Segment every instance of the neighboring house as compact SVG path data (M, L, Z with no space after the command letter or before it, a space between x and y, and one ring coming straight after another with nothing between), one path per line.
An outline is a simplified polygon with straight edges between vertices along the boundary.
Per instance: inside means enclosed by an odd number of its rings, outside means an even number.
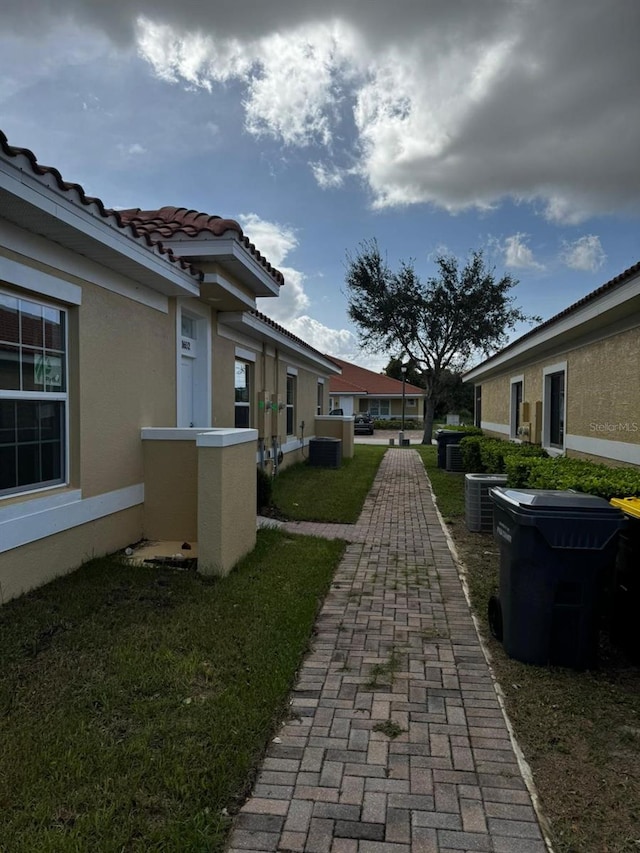
M339 371L332 361L255 310L258 295L277 298L284 279L247 239L236 222L173 207L151 212L106 210L101 200L87 197L80 186L63 181L56 169L41 166L30 151L9 146L0 132L0 603L77 566L87 558L115 551L143 538L197 542L201 571L226 573L255 543L256 463L271 471L301 457L304 444L323 431L328 411L329 379Z
M329 381L330 409L342 409L345 416L361 413L368 413L378 420L400 419L402 414L403 382L369 370L332 356L327 356L341 368L341 375L333 375ZM425 390L405 382L405 417L409 419L422 419Z
M612 464L640 465L640 266L639 262L464 374L464 381L475 384L475 420L487 433L516 441L527 441L540 444L552 455L578 456Z

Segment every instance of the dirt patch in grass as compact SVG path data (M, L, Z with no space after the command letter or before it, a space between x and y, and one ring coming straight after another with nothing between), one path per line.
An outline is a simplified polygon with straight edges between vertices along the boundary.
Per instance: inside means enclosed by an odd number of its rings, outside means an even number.
M610 644L606 634L601 635L599 669L582 673L562 668L531 666L509 659L501 645L490 635L487 616L487 598L498 588L499 552L491 534L470 533L461 517L449 519L447 525L464 566L473 606L491 656L493 669L504 693L506 706L519 743L532 770L544 813L550 823L555 853L623 853L640 850L640 668L631 664L622 653Z

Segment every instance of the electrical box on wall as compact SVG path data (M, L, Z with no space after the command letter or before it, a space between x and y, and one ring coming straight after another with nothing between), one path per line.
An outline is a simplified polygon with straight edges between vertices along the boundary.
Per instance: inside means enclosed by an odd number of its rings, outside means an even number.
M533 417L531 423L531 441L536 444L541 444L542 428L542 401L536 401L533 407Z
M259 435L262 438L271 436L272 413L271 402L272 395L268 392L258 392L258 406L257 427Z
M531 422L522 422L518 429L518 438L525 442L531 442Z
M272 394L270 398L271 404L271 435L280 435L279 423L280 425L279 417L280 413L284 410L285 406L281 396L279 395Z

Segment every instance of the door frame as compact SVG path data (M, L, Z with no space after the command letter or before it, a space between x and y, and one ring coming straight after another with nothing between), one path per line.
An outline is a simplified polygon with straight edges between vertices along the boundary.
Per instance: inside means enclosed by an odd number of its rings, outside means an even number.
M176 427L188 427L189 423L184 423L182 408L182 372L181 368L182 350L182 318L183 314L195 321L196 329L197 351L194 360L194 422L195 427L210 427L212 423L212 352L211 309L194 299L185 298L176 300Z

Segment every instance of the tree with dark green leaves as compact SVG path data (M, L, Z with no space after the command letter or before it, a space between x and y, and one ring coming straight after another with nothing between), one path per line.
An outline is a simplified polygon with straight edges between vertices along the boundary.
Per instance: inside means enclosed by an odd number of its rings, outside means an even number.
M392 352L403 361L410 362L419 373L426 393L423 444L431 443L435 404L443 387L447 372L461 373L474 357L489 355L507 342L507 333L520 322L538 322L540 318L526 316L515 304L511 291L519 282L508 274L498 278L494 268L487 268L482 251L472 251L462 267L456 256L441 254L434 259L438 274L423 282L419 279L412 262L401 262L398 271L393 271L381 255L377 240L363 242L355 255L347 255L346 281L349 316L357 326L361 345L373 352Z

